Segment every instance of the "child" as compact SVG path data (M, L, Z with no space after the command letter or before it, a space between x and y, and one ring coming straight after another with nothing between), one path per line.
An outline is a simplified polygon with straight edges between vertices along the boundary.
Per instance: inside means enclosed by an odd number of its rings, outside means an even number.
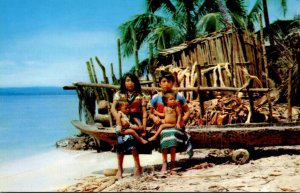
M190 140L190 136L186 133L180 130L173 128L167 128L162 130L160 134L160 148L159 150L162 154L162 166L161 171L163 172L167 171L167 154L170 153L171 157L171 161L170 165L171 173L176 166L176 152L188 151L187 152L190 158L193 154L192 148ZM173 86L175 81L175 77L170 72L162 71L159 77L158 83L162 91L153 96L150 102L151 105L149 118L153 121L155 125L159 125L162 121L157 112L162 113L164 112L164 106L163 97L164 93L168 92L173 90ZM176 95L176 100L178 105L181 110L181 114L182 116L180 125L182 129L189 118L190 112L185 98L182 94L178 93Z
M164 106L163 113L156 112L156 116L157 115L162 118L165 118L160 122L162 123L159 127L154 136L151 137L147 140L151 141L156 140L157 136L161 133L162 130L166 128L170 128L174 127L181 128L180 126L181 116L182 116L179 108L178 103L176 99L176 93L171 91L167 91L169 92L164 93L163 98ZM155 111L154 108L153 111Z
M139 141L144 144L147 144L148 142L148 141L139 136L137 132L134 130L138 130L141 127L140 122L138 119L133 117L133 120L137 123L135 124L130 123L129 111L130 111L128 102L120 101L117 104L118 114L120 118L121 122L121 126L117 125L116 129L116 133L117 132L124 135L131 135L137 139Z

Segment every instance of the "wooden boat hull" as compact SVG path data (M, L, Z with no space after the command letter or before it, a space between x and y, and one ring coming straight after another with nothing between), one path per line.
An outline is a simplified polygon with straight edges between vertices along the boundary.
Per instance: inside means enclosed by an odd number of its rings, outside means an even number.
M97 139L99 144L99 140L102 141L104 141L110 144L111 145L113 145L117 144L117 138L115 133L114 128L104 128L98 127L95 125L88 125L81 122L77 120L74 120L70 122L83 133L87 134Z
M189 128L189 132L191 137L193 148L234 148L232 149L240 148L263 147L269 146L273 146L300 145L300 123L295 124L291 124L274 125L264 124L259 124L247 125L219 127L211 126L206 126L202 128L197 127L193 128Z
M191 136L191 139L193 148L248 148L253 147L276 146L296 145L300 145L300 123L289 123L285 124L278 125L262 124L233 125L219 126L207 126L185 127ZM70 122L78 129L82 132L96 138L97 140L104 141L112 145L117 144L117 139L113 128L105 127L98 127L95 125L88 125L76 120Z

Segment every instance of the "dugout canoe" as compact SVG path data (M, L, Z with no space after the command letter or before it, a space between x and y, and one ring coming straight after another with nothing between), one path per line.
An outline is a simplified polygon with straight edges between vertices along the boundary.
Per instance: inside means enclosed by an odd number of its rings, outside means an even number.
M254 123L252 124L240 124L219 126L211 125L202 126L186 127L186 131L187 130L191 137L192 144L193 148L248 148L255 147L278 146L300 145L300 122L295 123L259 124ZM78 120L74 120L70 122L78 129L82 132L91 136L95 138L100 141L104 141L112 145L117 144L117 140L116 136L114 132L114 128L108 127L100 127L96 125L90 125L83 123Z

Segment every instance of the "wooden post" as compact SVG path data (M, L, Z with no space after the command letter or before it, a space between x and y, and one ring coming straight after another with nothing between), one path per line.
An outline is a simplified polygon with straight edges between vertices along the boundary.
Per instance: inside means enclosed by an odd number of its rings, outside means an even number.
M117 41L118 51L118 58L119 72L119 80L121 80L122 76L122 68L121 53L121 47L120 49L121 45L120 46L121 42L120 44L120 39L119 37Z
M260 31L261 43L263 54L263 60L265 69L266 79L266 87L269 88L268 73L268 67L266 53L264 42L263 31L262 18L261 14L259 14L260 26ZM268 91L266 94L268 102L270 118L270 123L274 122L271 120L273 119L272 114L272 107L270 99L270 94Z
M113 124L112 123L112 116L110 110L110 102L108 92L106 88L103 88L105 95L106 100L108 105L108 111L110 124L111 128ZM108 84L108 76L107 78L105 68L100 61L96 55L95 59L96 57L96 60L103 72L104 83L107 84Z
M246 87L249 99L250 109L251 112L248 112L252 114L251 115L250 122L253 122L253 119L252 119L254 111L254 100L252 91L250 91L250 85L252 88L253 84L253 79L251 79L248 86Z
M95 70L93 63L92 58L90 58L90 62L92 71L93 72L94 80L95 83L99 83L98 82Z
M291 99L292 85L291 87L292 81L292 70L290 66L289 65L288 72L288 91L287 95L288 107L288 121L291 122L292 122L292 110Z
M200 109L199 114L199 118L201 121L204 113L204 107L202 99L202 93L200 89L201 83L201 66L199 65L195 66L197 67L196 71L197 70L198 77L197 78L198 91L199 105L200 108L198 109Z
M234 87L238 87L237 82L237 77L236 66L236 62L234 53L235 49L234 50L235 46L234 36L234 32L232 29L231 40L231 49L230 60L232 68L231 67L232 81L232 86Z
M95 83L93 75L90 64L89 60L88 62L87 60L86 64L89 76L91 83Z
M85 93L87 93L83 86L77 86L77 90L76 88L78 99L79 97L79 116L82 113L80 111L83 110L85 118L85 123L88 124L94 124L94 120L93 117L95 113L95 107L94 103L91 102L95 100L94 95L89 95ZM81 119L81 115L80 117L80 121Z
M113 84L117 83L117 80L115 74L114 75L113 63L110 63L111 71L112 76L112 80Z
M108 84L109 80L108 82L108 77L106 75L106 71L104 66L100 61L97 56L95 58L98 64L102 70L103 74L104 82L106 84Z

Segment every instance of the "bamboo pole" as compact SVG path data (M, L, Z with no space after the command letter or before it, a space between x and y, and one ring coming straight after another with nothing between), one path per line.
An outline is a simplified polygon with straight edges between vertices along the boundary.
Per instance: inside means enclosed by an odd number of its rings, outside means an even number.
M109 96L107 90L108 89L103 89L104 91L105 96L108 106L108 111L110 124L111 128L113 126L112 121L112 116L110 112L110 103ZM108 84L108 77L106 75L105 67L103 65L100 61L97 56L95 58L96 60L103 72L104 83Z
M104 82L106 84L108 84L109 80L108 82L108 77L106 75L106 71L104 66L100 61L97 56L95 58L98 64L102 70L103 74Z
M292 83L292 70L290 66L289 65L288 72L288 91L287 95L288 107L288 121L291 122L292 122L292 110L291 99L292 85L291 87Z
M117 83L117 79L114 73L113 64L114 63L110 63L111 72L112 80L113 84Z
M198 90L205 91L227 91L238 92L236 91L244 92L248 92L247 89L243 88L244 89L232 87L204 87L200 86L198 87L180 87L174 88L174 90L179 91L193 91L197 92ZM75 86L86 86L91 87L106 88L118 90L119 89L119 85L104 84L88 83L80 82L76 82L72 84ZM256 92L260 92L265 93L269 91L269 89L267 88L249 88L249 91ZM161 88L159 87L143 87L144 86L141 87L143 91L161 91ZM74 88L72 87L67 87L70 88Z
M95 83L93 75L90 64L89 60L88 62L87 60L86 64L89 76L91 83Z
M122 67L121 52L121 46L120 39L119 37L117 41L118 53L118 58L119 72L119 80L121 80L122 76Z
M94 82L97 83L98 83L98 82L95 70L93 63L92 58L90 58L90 64L94 79ZM94 90L96 97L97 103L101 101L99 100L101 100L97 89Z
M259 14L260 26L260 35L262 47L263 55L263 60L265 69L266 79L266 87L269 88L268 73L268 67L266 53L264 42L263 31L262 18L261 14ZM266 94L268 102L270 118L270 123L274 122L272 120L272 107L270 99L270 94L268 91Z
M231 71L232 77L232 85L233 87L237 87L238 86L237 83L237 77L236 66L236 62L234 58L235 58L234 51L235 44L234 41L234 33L232 30L231 37L231 47L230 58L230 62L232 65Z
M94 80L95 83L99 83L98 82L95 70L93 63L92 58L90 58L91 69L92 69Z
M198 92L197 92L198 94L200 111L199 112L199 118L201 121L204 113L204 107L202 99L202 93L200 89L201 83L201 66L199 65L195 66L197 67L196 71L197 69L198 79L197 77Z

